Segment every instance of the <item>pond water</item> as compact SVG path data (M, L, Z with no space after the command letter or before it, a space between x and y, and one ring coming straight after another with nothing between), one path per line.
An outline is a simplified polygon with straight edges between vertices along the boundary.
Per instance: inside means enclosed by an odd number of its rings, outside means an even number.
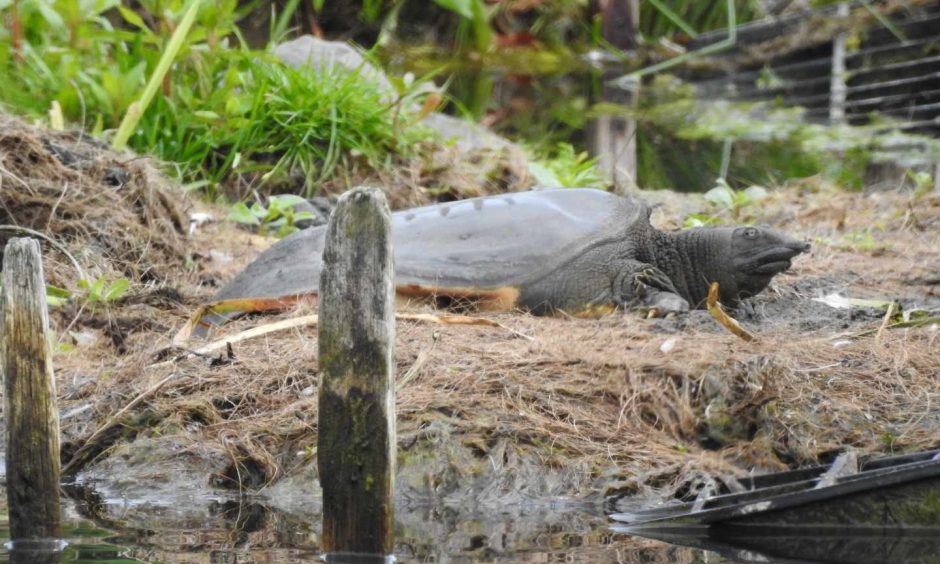
M740 128L746 125L746 116L738 115L739 122L702 125L696 123L693 109L699 102L692 87L669 78L643 85L637 94L611 84L626 72L580 61L566 65L556 72L532 73L527 69L476 66L452 62L435 82L446 82L451 104L445 111L461 114L533 149L540 154L553 154L559 142L570 143L577 152L585 151L594 156L604 153L612 131L630 145L617 157L621 162L634 161L636 184L646 189L666 188L687 192L702 192L714 187L716 178L723 174L734 186L770 185L785 179L811 176L822 171L826 162L802 150L803 139L797 136L781 140L761 141L742 138L735 139L733 151L726 154L724 126ZM389 69L394 75L409 72L420 75L427 64L405 56L390 60Z
M103 499L94 492L86 489L70 491L82 494L82 499L64 499L66 549L62 553L41 555L11 551L8 546L0 548L0 562L92 562L239 563L322 562L318 541L319 524L270 509L249 499L166 500L162 503L135 504L123 499ZM482 514L476 519L455 520L445 511L413 508L396 515L396 562L732 562L738 560L699 548L676 546L612 530L606 517L598 511L544 504L508 517L497 512ZM0 504L0 539L9 538L5 501Z
M612 524L598 509L581 507L559 500L556 504L546 502L509 513L489 511L472 518L455 519L456 511L415 507L405 508L396 515L396 562L658 562L667 563L786 562L940 562L939 539L924 536L890 537L821 534L815 537L762 536L758 533L732 539L712 540L694 531L665 531L658 535L677 544L634 535ZM64 499L66 550L56 554L23 553L0 547L0 562L22 563L95 562L226 563L254 563L323 562L318 542L319 524L269 508L248 498L178 499L136 504L124 499L104 499L88 488L67 488L76 498ZM5 502L0 504L0 538L8 538Z

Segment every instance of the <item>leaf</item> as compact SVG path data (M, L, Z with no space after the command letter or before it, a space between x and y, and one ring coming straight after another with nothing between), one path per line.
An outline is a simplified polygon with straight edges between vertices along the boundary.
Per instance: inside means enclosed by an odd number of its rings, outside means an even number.
M714 225L720 223L717 217L707 214L691 214L686 217L683 223L683 228L690 228Z
M712 282L709 289L706 303L708 312L723 326L727 328L732 333L746 341L752 341L756 338L745 329L733 318L726 313L718 301L719 287L718 282Z
M146 25L140 16L132 10L122 5L118 5L117 7L124 20L145 32L149 33L151 30Z
M434 0L436 4L459 15L464 18L469 19L473 19L473 0Z
M720 208L727 209L732 209L734 206L734 192L721 178L720 181L716 186L704 194L705 200Z
M260 225L261 221L244 202L238 202L231 207L228 217L228 219L237 223L248 225Z
M109 303L117 300L124 295L129 287L129 281L124 278L116 280L109 285L108 286L102 297L104 301Z
M528 165L528 172L535 178L537 185L544 187L562 187L562 184L555 174L545 166L536 162L530 162Z
M65 299L69 299L72 297L72 293L66 289L60 288L50 285L46 285L46 295L56 298Z
M199 110L191 112L193 116L209 121L214 121L220 119L221 116L217 113L212 111Z
M65 23L63 19L53 7L51 2L41 1L35 4L43 18L54 31L65 31Z
M292 207L301 204L306 203L306 200L300 196L292 194L283 194L269 197L269 203L275 203L280 207Z
M890 300L862 299L845 297L837 293L831 293L822 297L812 298L812 300L822 303L830 307L838 309L864 308L887 309L894 301Z
M107 282L104 277L100 277L90 286L89 291L89 297L92 301L96 301L101 299L105 286Z
M767 189L762 186L756 185L752 185L745 190L744 193L747 197L748 203L752 203L760 201L767 197L768 193Z
M60 307L64 305L68 302L72 295L71 291L46 284L46 300L49 307Z

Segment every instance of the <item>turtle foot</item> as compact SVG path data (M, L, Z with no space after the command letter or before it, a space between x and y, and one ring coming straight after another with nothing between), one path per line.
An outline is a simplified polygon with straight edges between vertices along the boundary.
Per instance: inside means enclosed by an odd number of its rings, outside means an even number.
M680 313L687 313L690 309L689 303L683 297L667 292L655 292L650 295L646 296L641 300L642 308L648 311L647 318L673 316Z

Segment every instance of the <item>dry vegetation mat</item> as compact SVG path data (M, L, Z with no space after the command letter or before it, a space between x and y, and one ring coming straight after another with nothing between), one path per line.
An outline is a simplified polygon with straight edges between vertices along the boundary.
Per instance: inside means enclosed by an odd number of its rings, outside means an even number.
M40 131L14 118L0 115L0 244L4 245L9 238L40 232L56 258L47 269L47 283L63 286L87 276L129 277L141 281L162 281L178 273L185 261L184 235L188 226L183 195L156 172L147 159L128 154L115 154L98 141L81 133Z
M884 309L861 307L838 309L814 299L829 295L896 300L903 311L940 309L939 197L898 192L848 193L810 182L778 189L752 218L814 241L814 250L735 318L757 339L747 342L728 332L703 310L674 319L650 319L625 311L598 319L540 318L521 313L495 315L484 325L453 324L422 316L399 319L395 356L398 365L399 487L405 498L506 503L547 496L655 492L688 494L710 477L780 469L827 459L849 447L865 452L899 452L940 446L940 334L935 323L881 330ZM73 288L70 253L85 271L130 277L131 292L116 302L93 305L72 303L53 311L59 351L55 359L61 405L65 454L71 470L104 481L144 479L181 462L204 488L270 489L314 468L317 427L317 345L313 317L297 324L286 320L316 313L311 303L280 316L245 318L228 325L216 338L284 320L281 330L260 332L209 352L196 350L206 342L173 343L172 338L213 289L270 243L227 223L213 223L187 235L182 195L166 187L147 160L105 152L95 142L67 133L41 133L9 120L0 129L1 223L42 232L52 282ZM682 221L668 201L653 217L664 228ZM168 489L184 478L162 477ZM432 313L416 306L405 313Z

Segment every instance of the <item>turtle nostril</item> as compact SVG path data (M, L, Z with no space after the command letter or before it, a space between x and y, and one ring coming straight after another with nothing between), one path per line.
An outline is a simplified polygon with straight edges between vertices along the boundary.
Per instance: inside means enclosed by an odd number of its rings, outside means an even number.
M796 241L787 244L786 246L798 253L801 253L809 251L811 247L811 244L807 242Z

